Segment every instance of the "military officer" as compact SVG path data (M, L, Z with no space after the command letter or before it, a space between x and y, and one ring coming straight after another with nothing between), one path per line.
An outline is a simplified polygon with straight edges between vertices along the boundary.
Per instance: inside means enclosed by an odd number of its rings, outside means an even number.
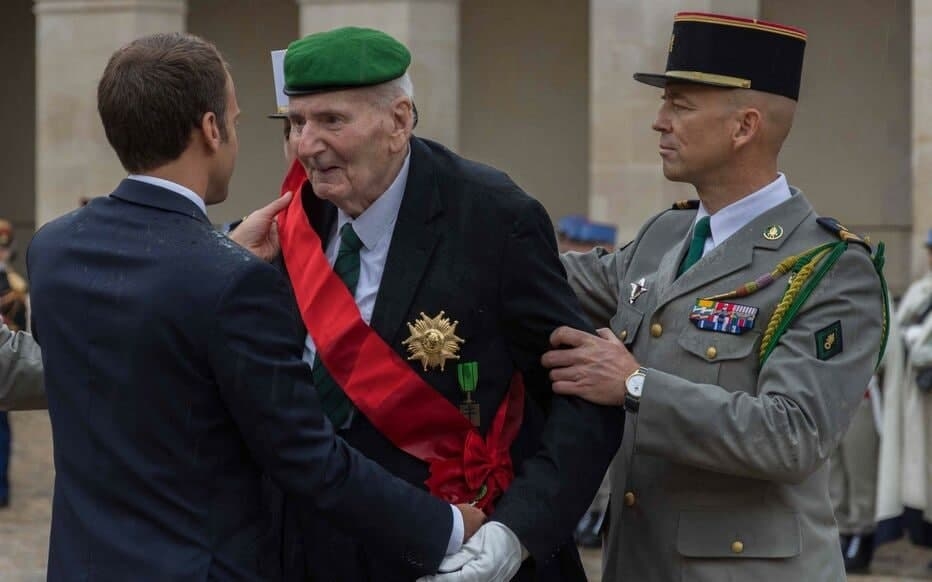
M789 185L776 159L792 123L799 92L806 32L789 26L711 14L679 13L675 18L665 73L635 75L636 80L664 89L655 122L664 176L694 185L699 198L650 218L633 240L617 252L570 253L563 258L571 283L602 337L594 338L565 327L554 331L552 345L569 347L544 354L556 391L627 409L622 448L612 468L612 496L604 555L604 579L640 581L805 580L842 581L845 574L828 488L828 460L858 408L882 348L886 324L884 287L869 246L832 219L820 218L801 191Z

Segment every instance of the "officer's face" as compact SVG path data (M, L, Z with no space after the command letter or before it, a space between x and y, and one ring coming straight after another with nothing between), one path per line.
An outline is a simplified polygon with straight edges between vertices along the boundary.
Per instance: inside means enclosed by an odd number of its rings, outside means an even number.
M378 104L369 89L352 89L290 98L289 114L292 124L292 139L296 144L298 158L306 169L315 194L319 197L330 201L354 217L385 191L394 179L398 169L398 156L408 147L406 134L399 139L398 124L390 107Z
M735 128L735 107L727 90L700 85L678 83L667 85L662 96L663 101L652 127L660 133L659 148L664 174L670 180L692 183L700 190L707 185L722 179L728 169L733 153L731 137Z

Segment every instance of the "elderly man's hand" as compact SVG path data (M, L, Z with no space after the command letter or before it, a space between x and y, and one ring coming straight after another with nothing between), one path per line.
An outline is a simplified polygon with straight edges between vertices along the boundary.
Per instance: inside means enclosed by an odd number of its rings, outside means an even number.
M503 523L492 521L483 525L473 537L456 553L445 558L441 563L437 574L420 578L416 582L506 582L512 579L519 569L527 554L518 537Z
M464 543L470 539L475 533L486 521L486 516L483 511L469 504L457 504L456 506L463 516L464 524Z
M551 344L556 349L546 352L541 360L544 367L549 368L554 392L565 395L576 395L596 404L621 406L624 402L626 378L640 367L638 363L627 349L608 328L599 329L597 336L564 326L555 330L550 338Z
M293 193L289 192L265 206L249 214L229 235L230 239L242 246L258 257L266 261L270 261L277 257L280 250L276 218L277 214L286 208L292 197Z

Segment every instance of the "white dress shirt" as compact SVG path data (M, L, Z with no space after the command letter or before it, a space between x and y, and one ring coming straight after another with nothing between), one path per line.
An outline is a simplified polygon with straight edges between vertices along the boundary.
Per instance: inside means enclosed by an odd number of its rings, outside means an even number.
M336 223L330 233L325 252L327 259L331 266L335 263L340 245L339 233L344 224L350 223L363 245L360 251L360 274L354 298L364 322L370 323L385 267L389 249L408 178L410 159L409 151L398 174L386 191L354 219L338 208ZM463 517L458 509L451 505L453 516L453 528L447 549L448 556L460 550L464 533ZM309 333L306 337L303 358L309 366L313 366L317 348ZM347 423L342 429L351 423L356 410L352 407Z
M130 174L127 178L161 187L174 192L193 202L202 212L207 217L206 205L203 199L193 191L186 187L171 181L147 175L142 175Z
M778 172L778 177L772 182L756 192L721 209L710 217L711 234L706 240L703 251L703 255L725 242L729 238L760 215L786 201L792 196L784 174ZM696 221L710 214L701 202L695 220Z

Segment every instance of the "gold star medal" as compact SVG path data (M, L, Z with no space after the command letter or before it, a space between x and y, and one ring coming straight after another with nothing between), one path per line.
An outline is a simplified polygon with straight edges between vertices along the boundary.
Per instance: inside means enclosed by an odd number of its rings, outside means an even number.
M447 359L459 359L458 350L464 340L456 336L455 332L458 321L451 322L444 315L444 311L440 311L438 315L432 318L421 312L420 317L413 324L407 323L411 335L401 343L407 347L409 354L408 360L420 360L423 366L424 371L438 367L443 371Z

